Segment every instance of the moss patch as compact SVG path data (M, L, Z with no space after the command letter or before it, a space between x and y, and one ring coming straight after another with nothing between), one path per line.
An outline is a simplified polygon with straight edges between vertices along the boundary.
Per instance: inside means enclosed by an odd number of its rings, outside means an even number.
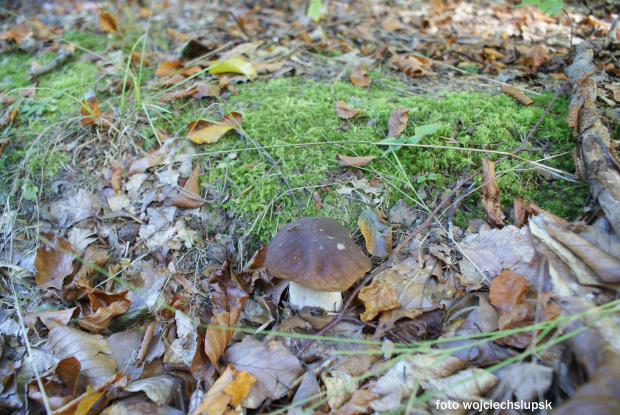
M418 190L424 185L427 198L420 202L427 203L460 177L466 168L477 169L481 164L481 158L498 159L498 154L466 151L465 148L508 152L516 148L541 115L552 96L534 97L535 105L525 108L507 96L470 93L451 94L444 99L425 98L395 94L389 87L358 88L343 80L332 85L304 80L279 79L266 82L257 82L240 87L240 94L231 98L227 109L244 111L243 127L247 135L264 146L275 160L281 160L281 168L302 207L301 215L324 215L336 217L352 225L365 204L362 198L342 196L333 191L344 185L335 180L346 172L335 163L334 154L378 156L365 169L364 176L369 179L380 178L391 187L380 206L386 212L392 202L406 195L412 200L417 198L411 187ZM208 168L201 181L231 194L225 207L255 217L263 216L259 234L265 239L273 233L279 222L284 223L296 216L297 210L277 170L250 142L244 142L232 132L217 143L204 148L214 152L206 162ZM514 197L531 201L567 219L575 216L585 201L588 186L557 180L549 181L540 176L531 165L511 158L497 166L503 206L511 206ZM575 142L565 122L567 103L560 97L527 147L536 151L520 153L522 158L533 160L570 151ZM433 136L423 138L420 144L448 147L443 148L402 147L392 156L380 158L385 148L369 144L356 144L351 141L369 141L375 143L386 137L389 114L394 107L410 108L410 123L403 136L414 135L415 126L439 122L442 126ZM337 118L334 107L336 99L344 99L351 107L362 108L363 114L350 122ZM544 162L549 166L571 172L574 168L570 153ZM483 217L483 212L475 196L466 201L462 217ZM321 197L324 207L317 209L313 191ZM219 119L219 113L211 110L211 119ZM237 152L233 160L224 152ZM446 138L456 140L459 144L451 144ZM190 114L199 108L188 108ZM324 142L329 144L304 145Z

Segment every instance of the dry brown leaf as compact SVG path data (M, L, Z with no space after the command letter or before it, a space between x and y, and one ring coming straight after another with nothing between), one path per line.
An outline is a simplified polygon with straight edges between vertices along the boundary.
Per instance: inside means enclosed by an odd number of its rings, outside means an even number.
M213 143L217 141L228 131L240 127L242 119L242 115L237 112L232 112L226 115L220 120L219 124L204 120L199 120L190 122L187 129L188 131L187 138L191 141L198 144L207 143Z
M482 162L482 188L481 186L482 203L488 219L495 227L500 228L504 227L506 225L503 221L504 215L501 209L500 200L501 198L500 191L495 179L495 163L483 157Z
M370 85L371 81L363 66L358 64L353 70L352 74L350 75L350 79L353 84L357 86L366 87Z
M534 102L521 91L517 89L514 86L504 85L502 87L502 92L507 95L515 99L519 102L526 106L531 106Z
M83 125L89 125L98 123L97 118L102 115L101 110L100 112L97 98L94 97L87 100L82 100L80 109L81 115L85 118L82 118L81 123Z
M494 49L490 48L483 48L483 50L484 54L487 59L487 61L495 61L504 58L504 55Z
M513 212L514 226L519 227L519 228L525 225L530 216L530 212L529 203L523 201L519 199L515 198L514 203Z
M196 99L200 99L206 97L213 97L220 96L220 87L216 85L209 85L202 82L187 82L183 84L183 88L177 88L173 91L162 94L158 101L165 103L168 103L187 98L192 97Z
M549 50L544 47L540 45L537 45L527 53L521 58L516 63L522 63L533 68L537 68L541 65L546 61L549 54Z
M111 350L105 338L100 335L91 335L80 330L69 327L57 327L49 331L48 340L43 347L47 351L51 352L53 356L59 359L74 357L81 363L81 374L85 376L90 385L96 385L115 375L117 368L115 360L109 356Z
M47 241L37 252L35 259L34 264L38 271L35 277L37 285L43 288L52 288L61 289L65 278L73 273L73 260L77 255L73 249L69 241L64 238L54 236L52 239Z
M50 409L55 410L62 407L74 399L76 395L78 380L81 368L80 362L74 357L70 357L61 360L51 369L41 375L40 378ZM40 390L38 382L34 379L28 383L28 397L34 400L40 404L44 405L43 391Z
M336 154L336 159L341 166L345 166L360 167L368 163L372 160L376 158L376 156L355 157L347 156Z
M388 222L383 219L378 209L368 209L361 214L358 220L358 224L366 242L366 248L371 255L383 258L388 257L392 252L392 229Z
M122 174L123 170L121 164L117 162L113 162L110 166L106 183L109 186L113 189L116 194L121 189L121 184Z
M285 347L278 341L272 340L262 343L250 336L246 336L241 343L235 344L228 348L224 354L227 363L233 364L239 370L244 369L258 380L252 386L249 393L242 402L242 406L246 408L258 408L265 399L277 400L289 391L295 381L304 371L297 358Z
M391 111L388 122L388 137L398 137L405 129L407 127L409 111L411 111L407 108L402 108L396 107Z
M2 128L12 123L16 116L18 112L19 108L17 107L7 109L0 118L0 128ZM6 139L7 141L6 142L8 143L8 139Z
M360 317L361 320L366 322L371 320L378 315L381 311L391 310L399 307L400 305L393 286L389 282L378 280L374 280L371 284L362 288L357 297L361 300L365 307L365 311Z
M556 73L550 73L547 75L553 79L563 81L568 81L568 77L563 72L560 72Z
M56 327L66 326L72 318L76 317L79 313L77 306L66 310L52 310L40 312L27 313L24 319L27 326L34 331L35 328L37 318L50 330Z
M395 55L390 62L392 67L402 70L408 77L419 77L436 75L436 73L431 70L433 62L426 58L411 55L403 57Z
M193 413L197 414L206 413L210 415L221 415L226 411L229 406L233 409L237 408L240 404L242 400L249 392L252 385L256 382L256 378L244 370L238 371L231 363L214 384L203 397Z
M98 333L110 324L112 317L123 314L130 308L131 301L126 298L129 290L116 294L112 294L97 290L93 290L89 295L90 303L93 313L79 318L79 326L93 333Z
M507 313L519 304L525 303L526 298L525 294L529 287L529 285L526 280L511 270L504 270L500 275L493 279L491 284L490 299L492 304L502 313Z
M535 323L554 319L561 314L561 310L557 305L550 303L552 292L541 292L537 298L526 298L525 294L530 286L525 279L514 272L509 270L504 270L500 275L493 279L490 286L490 301L499 311L498 329L502 330L527 326ZM520 348L528 347L536 334L530 331L515 333L498 340L498 343Z
M336 112L339 117L345 119L347 119L355 117L361 113L361 109L353 109L349 108L347 104L343 101L339 99L336 103Z
M199 177L200 173L200 164L197 164L193 170L181 192L179 194L173 201L172 206L182 207L183 208L197 208L203 205L204 201L200 199Z
M209 277L209 287L211 291L211 295L214 308L213 312L214 314L206 333L204 341L204 351L214 367L216 367L218 359L222 356L227 345L234 333L234 327L236 327L238 319L245 303L249 296L246 292L242 290L235 285L224 283L231 279L229 262L225 262L222 266L214 270Z
M99 19L101 28L105 31L111 33L116 33L118 29L118 25L116 16L111 13L106 12L102 10L99 13Z

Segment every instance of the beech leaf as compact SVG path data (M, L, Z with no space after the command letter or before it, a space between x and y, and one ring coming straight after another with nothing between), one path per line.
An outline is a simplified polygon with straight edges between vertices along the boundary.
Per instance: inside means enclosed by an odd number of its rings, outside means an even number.
M407 125L408 121L409 109L396 107L391 112L389 117L388 126L388 138L397 137L404 131Z
M358 220L358 224L366 242L366 248L371 255L383 258L388 257L392 252L392 228L381 216L380 212L376 209L370 209L363 211Z
M340 100L339 99L336 103L336 112L339 117L345 119L347 119L355 117L361 113L361 109L353 109L349 107L348 106L344 101Z

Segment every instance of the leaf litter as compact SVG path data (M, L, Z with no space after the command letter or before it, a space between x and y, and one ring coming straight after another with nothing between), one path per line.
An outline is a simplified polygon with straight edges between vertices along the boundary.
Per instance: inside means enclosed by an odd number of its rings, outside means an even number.
M313 1L312 10L298 18L275 7L236 5L213 18L213 34L190 29L169 5L100 10L89 4L76 6L104 43L117 45L131 29L128 18L141 24L162 11L179 19L165 34L179 51L132 52L122 66L147 69L160 79L147 79L145 86L157 92L157 100L142 107L147 117L128 129L146 139L131 144L117 141L122 110L102 96L76 99L74 113L83 131L103 148L121 145L127 154L118 160L102 150L106 162L92 161L98 186L65 176L54 185L55 199L44 201L36 231L19 232L3 220L0 234L12 245L2 244L2 270L8 295L3 298L21 305L0 309L2 400L15 411L28 404L60 413L156 413L236 413L285 407L294 414L302 407L326 413L356 414L408 410L424 413L466 413L433 409L432 400L475 402L504 393L504 399L537 402L543 395L566 400L556 413L615 411L618 405L618 325L613 313L619 273L617 158L613 141L595 104L618 101L616 83L598 89L593 75L603 67L608 76L616 76L617 36L607 17L571 15L576 37L595 39L603 48L578 47L571 67L565 68L571 45L558 19L548 17L535 8L482 7L466 2L424 4L404 11L378 4L377 15L357 19L347 7ZM376 88L375 74L382 63L411 82L412 87L441 88L449 69L497 75L503 92L526 106L534 105L523 92L531 76L546 87L559 87L553 81L568 78L573 89L567 122L584 141L576 155L600 205L570 223L528 202L515 199L513 210L501 206L501 175L495 173L496 159L483 159L480 196L489 224L472 223L467 231L427 213L450 202L461 185L452 182L443 194L415 205L402 199L392 207L385 177L364 176L376 157L335 155L343 176L310 192L318 210L330 205L327 189L335 184L335 193L358 198L370 208L352 213L357 241L375 260L372 278L344 292L347 309L335 315L318 309L297 311L289 305L285 284L267 273L260 252L239 234L251 227L214 206L225 202L235 184L228 176L216 187L204 181L210 170L197 160L198 146L224 140L244 140L261 151L260 139L251 143L241 127L243 109L180 120L167 131L153 124L158 105L181 117L180 105L210 105L238 92L236 85L262 77L346 75L356 87ZM35 26L24 23L3 26L2 51L31 50L38 44L63 57L57 37L65 29L34 18ZM440 124L418 125L417 110L395 107L387 123L387 138L414 145L438 131ZM6 132L24 122L30 104L43 93L30 78L15 102L5 101L0 126ZM98 61L100 74L109 78L107 92L138 94L137 79L123 80L110 62ZM375 116L331 96L339 118L349 120L349 129ZM562 358L573 354L589 380L576 390L561 379L570 369ZM293 29L292 33L262 48L257 41L280 28ZM333 75L315 51L335 55L330 62L347 62ZM559 344L552 337L577 325L585 331ZM76 156L89 144L76 142L65 147ZM310 344L297 335L327 335ZM229 168L237 158L232 154L216 168ZM30 343L46 352L29 356ZM65 171L80 169L73 159ZM587 313L606 313L597 320ZM240 265L256 251L254 261ZM535 356L527 351L542 344ZM240 134L222 137L233 128ZM179 134L190 119L184 138ZM257 120L244 119L244 128Z

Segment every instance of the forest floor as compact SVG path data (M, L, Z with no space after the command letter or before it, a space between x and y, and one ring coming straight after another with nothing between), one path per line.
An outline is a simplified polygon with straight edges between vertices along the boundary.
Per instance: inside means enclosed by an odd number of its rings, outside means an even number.
M366 413L466 414L466 405L486 405L487 413L496 413L492 403L525 403L546 413L575 413L582 403L590 413L619 410L620 342L618 289L620 282L620 165L616 148L620 131L620 23L614 2L571 4L548 0L538 6L490 1L329 1L255 2L163 0L158 2L57 0L48 2L0 2L0 273L0 412L13 413L296 413L307 411L354 415ZM345 308L303 308L290 303L287 280L278 279L265 265L268 244L281 227L301 217L327 216L342 224L373 265L364 279L342 293ZM529 413L523 407L502 413Z

